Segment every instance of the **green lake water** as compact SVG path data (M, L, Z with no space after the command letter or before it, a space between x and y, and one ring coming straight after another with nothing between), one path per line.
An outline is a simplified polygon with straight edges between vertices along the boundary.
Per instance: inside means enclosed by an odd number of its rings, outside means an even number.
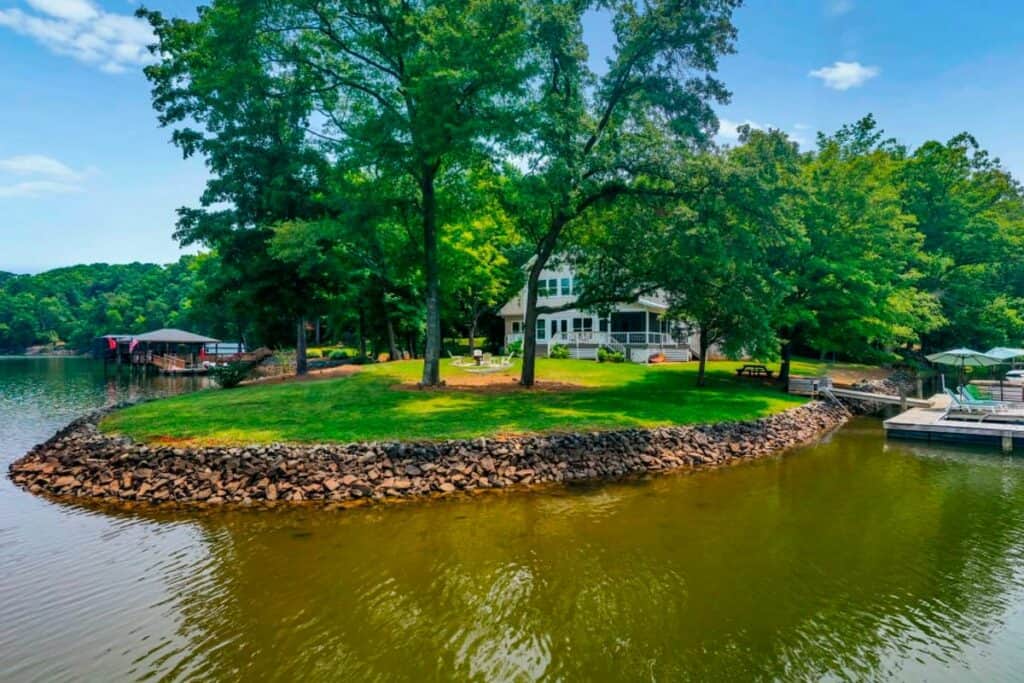
M1019 680L1024 678L1024 458L990 451L885 442L879 421L865 417L816 445L786 455L719 470L639 480L344 511L309 508L268 511L118 512L45 501L0 480L0 681L121 680L616 680ZM191 390L194 385L105 378L101 364L73 359L0 359L0 463L2 467L84 410L131 394Z

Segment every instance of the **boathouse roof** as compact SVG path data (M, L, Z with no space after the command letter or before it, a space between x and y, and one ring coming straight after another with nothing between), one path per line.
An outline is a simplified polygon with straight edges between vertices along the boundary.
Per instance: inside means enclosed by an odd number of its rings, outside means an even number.
M134 339L140 342L163 343L198 344L216 343L220 340L173 328L163 328L135 336Z

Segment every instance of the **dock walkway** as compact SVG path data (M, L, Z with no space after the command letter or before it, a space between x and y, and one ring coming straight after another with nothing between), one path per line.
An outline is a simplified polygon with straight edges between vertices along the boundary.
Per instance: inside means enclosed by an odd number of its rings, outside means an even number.
M987 421L983 418L975 419L946 419L944 416L949 403L949 396L937 395L932 398L930 407L914 407L883 422L887 437L932 441L992 445L999 447L1006 451L1024 448L1024 423L1014 423Z

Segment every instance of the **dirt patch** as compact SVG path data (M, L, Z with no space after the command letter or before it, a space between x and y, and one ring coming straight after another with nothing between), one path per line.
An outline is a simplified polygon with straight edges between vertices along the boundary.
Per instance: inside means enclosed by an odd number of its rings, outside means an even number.
M445 385L438 387L422 387L418 384L410 382L396 385L395 389L405 391L469 391L488 394L497 393L532 392L560 392L580 390L587 388L580 385L570 383L538 380L532 388L522 387L519 383L519 377L511 373L503 372L502 373L480 374L465 373L457 374L452 373L444 378Z
M347 364L309 371L306 375L297 376L293 373L253 379L242 383L244 385L263 385L310 381L350 376L360 371L363 366L352 364Z
M827 370L826 374L831 377L835 385L844 386L850 386L865 380L883 380L888 378L892 374L891 370L879 367L871 368L843 368L831 368Z

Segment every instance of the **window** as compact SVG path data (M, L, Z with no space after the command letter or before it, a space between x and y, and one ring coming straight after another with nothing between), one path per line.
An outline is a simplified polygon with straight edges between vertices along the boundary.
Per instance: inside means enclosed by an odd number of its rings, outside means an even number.
M593 332L593 319L589 317L585 318L573 318L573 328L574 332Z
M561 287L560 294L563 296L569 296L571 293L571 278L561 278Z
M554 278L548 280L548 290L549 296L558 296L558 280Z
M538 297L544 297L548 296L547 284L547 280L538 280L537 291Z
M609 320L606 318L601 318L599 322L599 328L600 332L609 332Z
M551 320L551 333L552 337L555 337L558 333L558 321L556 320Z
M546 325L544 320L538 319L536 323L536 336L538 340L544 340L546 337Z
M577 282L574 277L571 282L571 294L574 296L578 295L578 289Z
M522 331L522 323L519 321L513 321L511 327L513 334L520 334Z
M568 322L565 318L560 321L560 326L562 334L563 333L567 333L568 329Z

